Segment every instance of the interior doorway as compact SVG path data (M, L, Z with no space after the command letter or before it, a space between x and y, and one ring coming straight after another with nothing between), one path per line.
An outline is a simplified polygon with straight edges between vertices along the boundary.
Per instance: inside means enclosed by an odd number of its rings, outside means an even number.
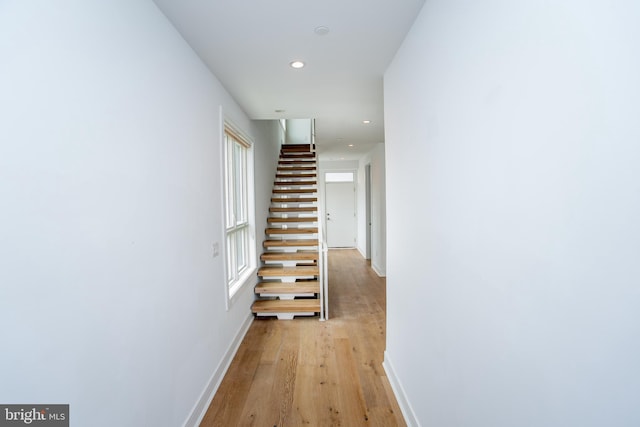
M326 223L327 245L331 248L352 248L356 246L356 198L354 172L351 171L347 172L326 172L324 177L325 179L325 207Z

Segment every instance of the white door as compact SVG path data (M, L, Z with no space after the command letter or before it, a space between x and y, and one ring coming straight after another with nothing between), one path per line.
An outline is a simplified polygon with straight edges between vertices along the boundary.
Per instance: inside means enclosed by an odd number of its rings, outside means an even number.
M327 182L325 186L325 191L326 209L325 209L327 229L327 245L330 247L355 247L356 243L355 191L355 186L354 182Z

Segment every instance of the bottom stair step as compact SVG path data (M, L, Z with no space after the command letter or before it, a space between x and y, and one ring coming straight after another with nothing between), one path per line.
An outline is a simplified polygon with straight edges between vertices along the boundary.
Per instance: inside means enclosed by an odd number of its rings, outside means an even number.
M256 300L252 306L252 312L257 314L264 313L270 314L287 313L313 313L320 312L320 303L319 299L296 299L292 300Z

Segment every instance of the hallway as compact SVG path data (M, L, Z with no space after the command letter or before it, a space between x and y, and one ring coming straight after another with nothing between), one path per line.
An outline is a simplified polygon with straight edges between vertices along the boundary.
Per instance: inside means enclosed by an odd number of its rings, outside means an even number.
M330 320L320 323L317 318L300 318L293 321L279 321L270 318L254 320L201 424L202 427L221 426L360 426L401 426L405 425L382 366L385 338L385 280L377 276L357 250L333 250L329 252Z

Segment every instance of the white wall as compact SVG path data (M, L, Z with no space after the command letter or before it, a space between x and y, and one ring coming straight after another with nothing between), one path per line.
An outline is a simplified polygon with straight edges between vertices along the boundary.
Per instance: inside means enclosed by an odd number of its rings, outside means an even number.
M334 161L330 160L324 160L320 159L318 163L319 172L323 175L325 171L346 171L357 170L359 166L358 160L338 160Z
M254 122L254 128L262 137L261 143L255 144L254 148L255 180L255 194L256 224L255 230L256 236L256 253L258 257L264 252L263 243L265 239L265 230L268 226L267 219L269 211L277 167L279 158L280 146L284 144L285 138L284 131L277 120L258 120Z
M371 165L371 220L372 224L371 235L371 261L372 267L379 275L384 276L386 272L386 203L385 190L385 148L383 143L379 143L359 161L358 178L358 241L357 246L362 255L366 257L366 182L365 169L366 165Z
M311 140L311 119L286 119L286 144L310 144Z
M635 1L569 0L559 2L428 0L385 75L385 94L388 238L388 335L386 365L412 424L427 426L618 426L640 426L640 261L640 127L638 119L640 108L640 3Z
M4 403L70 403L72 425L111 426L174 426L195 421L225 367L228 355L250 320L251 287L244 289L230 311L225 311L223 257L212 257L212 243L223 241L220 170L220 108L257 141L256 153L273 145L271 130L254 126L150 1L33 0L3 2L0 6L0 316L2 347L0 354L0 401ZM257 167L256 181L273 180L273 172ZM258 212L258 223L264 222L265 212Z

